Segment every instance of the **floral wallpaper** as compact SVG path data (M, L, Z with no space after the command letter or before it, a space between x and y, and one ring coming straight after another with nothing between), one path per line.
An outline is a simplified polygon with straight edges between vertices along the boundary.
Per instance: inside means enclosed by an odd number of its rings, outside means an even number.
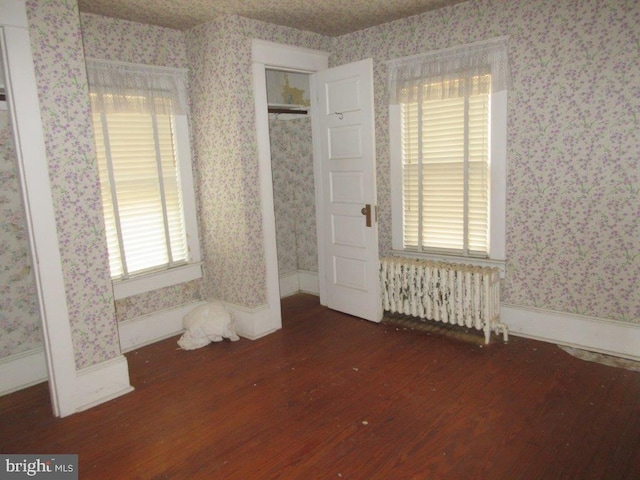
M82 38L86 57L98 59L177 68L187 68L186 46L184 33L176 30L99 16L85 13L81 13ZM137 296L116 300L116 315L119 322L202 299L202 279L145 293Z
M26 3L45 141L61 256L76 365L80 369L115 357L120 353L115 317L115 311L109 274L94 145L93 145L85 66L76 0L63 0L41 1L31 0Z
M507 275L503 285L503 302L640 323L640 197L639 140L640 80L640 2L633 0L571 0L516 2L505 0L472 0L465 3L334 38L232 16L186 31L182 45L181 34L83 14L84 46L91 57L190 67L192 120L205 276L201 294L187 283L182 291L161 292L177 302L202 294L249 307L263 305L266 295L251 70L251 37L332 52L332 66L370 57L374 59L380 236L380 255L388 254L391 243L389 183L388 121L385 97L385 60L508 34L513 83L509 96L508 140ZM81 369L119 354L115 306L111 292L91 131L79 16L75 0L28 1L28 12L38 86L77 367ZM158 299L153 294L118 305L119 317L128 318L148 311Z
M80 13L82 38L86 58L91 58L150 65L164 66L178 68L187 68L185 34L180 31L86 13Z
M21 194L12 135L12 128L9 112L0 108L0 359L42 346L39 311L31 263L25 214Z
M122 299L116 301L116 310L118 321L131 320L144 315L163 310L167 310L185 304L196 302L202 299L202 281L199 279L188 282L171 286L148 292L135 296Z
M458 5L339 37L333 40L331 63L338 65L370 57L374 58L374 77L380 223L380 253L385 256L391 248L388 118L384 94L386 78L385 60L508 35L513 84L508 101L507 271L501 298L506 303L640 323L640 27L640 1L601 0L570 0L517 2L506 0L474 0Z
M254 108L251 63L251 39L255 38L311 48L320 49L328 44L326 37L285 27L281 27L238 17L230 16L192 29L187 32L187 49L191 83L192 121L201 214L202 247L205 263L205 296L253 308L266 303L265 269Z
M318 272L316 221L315 212L315 194L313 164L313 149L310 117L291 119L270 119L269 124L276 232L279 275L300 270Z

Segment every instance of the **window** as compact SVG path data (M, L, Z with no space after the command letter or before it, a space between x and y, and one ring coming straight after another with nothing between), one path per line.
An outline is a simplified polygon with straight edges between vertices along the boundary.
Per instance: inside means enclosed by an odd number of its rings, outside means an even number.
M180 105L184 98L184 72L92 61L88 65L94 132L97 154L110 267L116 299L197 278L201 275L194 199L186 105Z
M390 114L393 250L409 255L443 257L464 257L466 262L473 263L473 259L504 260L504 221L506 174L506 91L504 78L498 78L498 90L495 84L495 55L486 53L496 45L477 44L389 62L391 99ZM504 48L500 40L499 51Z

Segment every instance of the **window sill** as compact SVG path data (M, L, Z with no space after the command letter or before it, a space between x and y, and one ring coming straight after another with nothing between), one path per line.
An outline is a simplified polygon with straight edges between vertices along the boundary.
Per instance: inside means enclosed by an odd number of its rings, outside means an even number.
M506 260L500 260L469 257L452 255L436 254L420 252L416 252L407 250L391 250L391 254L401 257L413 258L462 264L485 267L495 267L499 269L501 279L505 278L506 270Z
M167 287L197 279L202 277L202 262L196 262L182 266L160 271L145 274L125 280L112 282L115 300L119 300L125 298L137 295L162 288Z

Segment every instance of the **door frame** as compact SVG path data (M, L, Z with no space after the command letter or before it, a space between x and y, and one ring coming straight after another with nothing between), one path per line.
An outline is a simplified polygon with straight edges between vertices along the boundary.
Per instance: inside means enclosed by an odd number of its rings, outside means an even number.
M277 322L276 328L281 328L281 319L280 298L273 188L267 101L266 76L265 69L270 68L310 74L310 92L315 92L315 72L327 69L329 53L324 51L309 49L253 39L252 44L252 52L255 112L262 212L263 241L266 269L267 300L273 322ZM317 232L323 231L322 218L322 198L321 179L318 173L317 154L318 150L316 128L312 117L312 127L314 167L314 180L315 184ZM318 266L320 303L325 304L323 300L325 295L324 252L320 235L318 235ZM312 94L310 99L312 110L316 100Z
M0 0L0 30L3 62L8 85L7 93L15 144L18 170L25 209L30 250L43 333L45 354L53 412L57 416L65 416L76 412L78 401L77 377L72 339L60 253L44 138L31 47L25 0Z

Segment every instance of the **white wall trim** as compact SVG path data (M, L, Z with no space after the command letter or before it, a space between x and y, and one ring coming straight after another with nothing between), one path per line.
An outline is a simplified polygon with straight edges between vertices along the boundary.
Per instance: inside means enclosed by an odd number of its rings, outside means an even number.
M2 20L0 23L4 26L8 26L24 28L28 27L28 21L25 6L25 0L2 0L0 3L0 16Z
M542 309L503 304L501 308L501 321L508 326L509 334L530 338L547 342L571 346L578 348L640 361L640 325L600 318Z
M43 346L28 351L8 356L0 360L0 396L4 395L47 381L48 377L46 366L45 354Z
M283 298L299 293L306 293L315 295L319 295L319 277L317 272L301 270L280 274L280 297Z
M118 323L120 342L122 352L127 352L179 334L183 332L183 317L193 309L207 302L199 301L173 308L153 313ZM267 304L254 308L250 308L226 302L222 302L232 316L238 335L248 339L254 340L273 332L281 328L281 319Z
M265 276L267 309L271 311L281 325L281 317L279 293L275 216L269 130L265 65L262 58L254 53L252 69L254 87L254 102L259 168L262 224L263 236L263 249L265 265ZM240 328L246 328L250 339L253 335L253 327L246 324Z
M280 307L276 312L266 304L255 308L251 308L223 302L228 311L232 314L236 331L239 336L252 340L255 340L280 329L281 325Z
M179 334L183 332L183 317L193 309L207 302L199 301L187 304L174 308L164 310L120 322L118 326L121 350L124 353L135 349Z
M44 138L26 12L25 0L0 0L0 45L3 55L9 110L14 128L14 138L18 169L23 195L32 263L42 323L46 362L53 410L56 416L65 416L76 412L77 402L76 368L63 274Z
M77 374L78 396L78 403L77 412L82 411L120 396L130 392L134 390L129 381L128 363L126 357L119 355L119 356L84 369L78 370Z
M300 291L300 286L299 275L298 271L293 271L282 274L281 273L279 277L280 293L280 298L285 298L294 294Z
M300 292L305 293L312 294L318 296L319 294L319 274L316 272L307 271L303 270L298 271L299 278Z
M112 281L114 298L118 300L137 295L147 292L191 281L202 277L202 262L199 261L163 270L148 273L124 280L116 280Z
M252 58L253 62L261 63L266 66L297 71L310 72L314 72L328 68L328 64L329 52L301 47L288 45L257 39L252 39Z

